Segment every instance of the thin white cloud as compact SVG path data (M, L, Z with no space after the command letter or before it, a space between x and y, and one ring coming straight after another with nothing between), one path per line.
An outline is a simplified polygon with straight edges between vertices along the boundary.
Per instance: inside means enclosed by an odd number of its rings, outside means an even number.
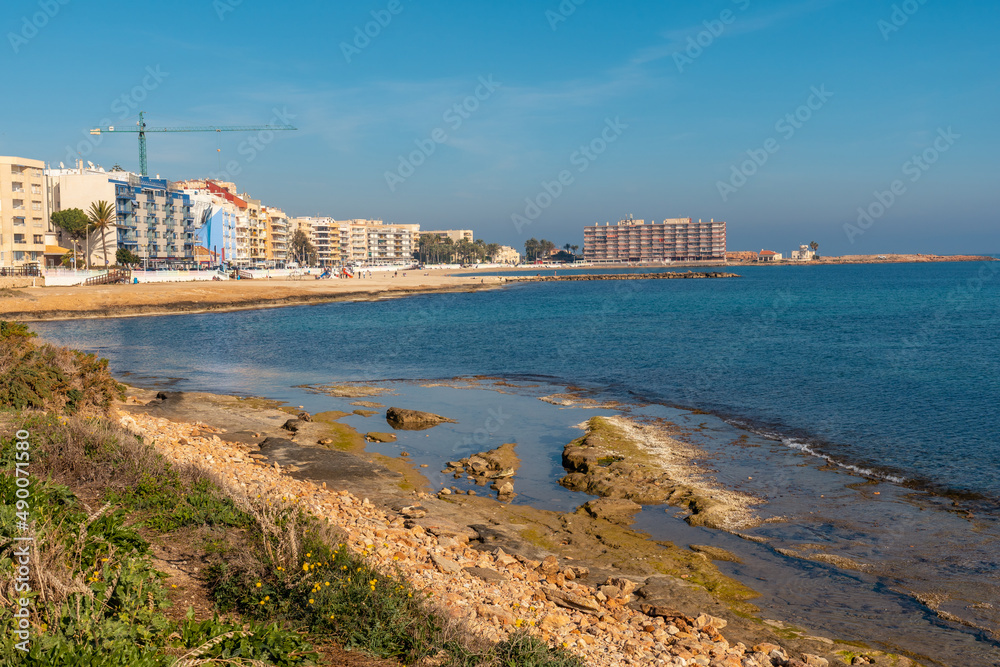
M744 13L735 3L731 9L735 14L737 19L728 25L718 39L740 35L750 34L767 30L784 21L821 10L842 0L812 0L808 2L800 2L783 7L765 15L753 15L754 8L751 4ZM629 63L633 65L641 65L672 57L677 53L682 52L689 46L689 40L707 29L703 22L680 29L667 30L662 35L665 42L638 50ZM718 20L719 13L705 17L707 21Z

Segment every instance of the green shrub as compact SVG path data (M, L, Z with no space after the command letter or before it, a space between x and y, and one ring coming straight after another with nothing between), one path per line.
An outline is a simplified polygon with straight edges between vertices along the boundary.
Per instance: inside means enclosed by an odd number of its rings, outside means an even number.
M459 643L450 643L445 646L451 658L449 667L475 667L479 665L490 665L490 667L584 667L585 663L581 659L566 652L552 649L539 639L525 633L518 633L484 651L471 651Z
M47 344L34 343L35 334L23 323L0 321L0 406L18 410L29 409L62 411L68 414L107 414L116 399L123 400L125 388L112 377L108 369L108 361L93 355Z
M400 578L380 572L342 545L332 545L317 521L287 509L276 523L285 531L257 538L243 550L240 558L228 558L210 568L207 576L213 597L221 611L236 611L250 618L291 622L316 634L334 639L349 649L358 649L375 656L397 658L412 662L431 652L438 626L410 585ZM282 557L281 540L299 544L298 558Z

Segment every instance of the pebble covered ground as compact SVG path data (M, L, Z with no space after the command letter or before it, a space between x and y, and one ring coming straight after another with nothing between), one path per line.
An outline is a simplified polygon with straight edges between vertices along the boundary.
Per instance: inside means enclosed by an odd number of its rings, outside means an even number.
M693 618L667 608L645 605L638 610L629 606L636 584L622 577L590 582L586 568L562 565L552 556L538 562L497 550L489 553L469 546L477 536L470 528L444 521L416 522L424 513L417 507L389 513L347 492L290 477L278 464L268 465L253 446L227 442L219 437L220 430L201 424L180 423L142 414L121 415L122 426L140 435L171 462L210 468L223 483L253 498L258 496L296 504L341 530L349 547L367 557L376 566L399 573L480 636L495 642L522 628L554 646L562 646L592 665L603 667L659 665L721 667L827 667L827 660L817 656L790 657L781 647L766 643L748 647L741 643L730 644L722 634L727 621L705 614Z

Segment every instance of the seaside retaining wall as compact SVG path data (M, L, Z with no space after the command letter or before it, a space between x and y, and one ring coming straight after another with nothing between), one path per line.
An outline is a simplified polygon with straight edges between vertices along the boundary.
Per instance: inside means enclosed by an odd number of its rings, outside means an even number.
M45 277L0 277L0 289L4 289L34 287L41 287L46 285Z

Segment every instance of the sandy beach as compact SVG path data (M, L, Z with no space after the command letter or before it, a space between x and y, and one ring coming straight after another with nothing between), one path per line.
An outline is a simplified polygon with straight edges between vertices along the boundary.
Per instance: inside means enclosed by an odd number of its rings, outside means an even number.
M0 317L29 321L85 317L112 317L234 310L320 303L342 300L359 300L403 296L431 292L464 291L498 287L499 279L475 279L445 270L429 270L392 273L374 273L371 278L360 279L306 280L255 280L146 283L142 284L29 288L6 291L0 302Z

